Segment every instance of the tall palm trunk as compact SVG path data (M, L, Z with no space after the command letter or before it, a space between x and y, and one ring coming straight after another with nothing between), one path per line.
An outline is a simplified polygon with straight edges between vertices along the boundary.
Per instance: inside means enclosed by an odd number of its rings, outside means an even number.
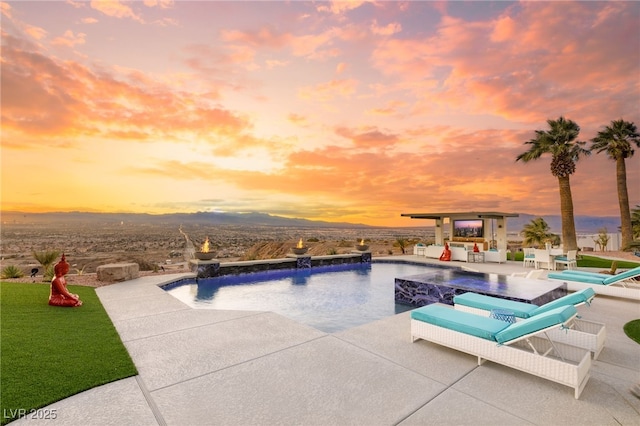
M621 246L623 250L629 249L631 243L633 239L631 220L629 201L626 180L626 168L625 159L619 156L616 160L616 178L620 212L621 224Z
M573 250L578 250L574 218L572 196L571 192L569 175L558 177L560 198L561 215L562 223L562 238L564 247L564 251Z

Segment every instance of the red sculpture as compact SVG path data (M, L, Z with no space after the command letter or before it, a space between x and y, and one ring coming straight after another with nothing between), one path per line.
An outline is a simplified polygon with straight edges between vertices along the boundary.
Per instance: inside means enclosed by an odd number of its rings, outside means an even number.
M445 246L443 252L440 257L439 260L442 261L450 261L451 259L451 251L447 243L445 243Z
M477 244L478 243L474 243L473 250L474 253L476 253L480 252L479 248Z
M78 307L82 305L82 302L77 294L73 294L67 291L65 276L69 272L70 266L66 261L64 253L59 261L54 267L55 276L52 280L49 300L48 304L52 306L69 307Z

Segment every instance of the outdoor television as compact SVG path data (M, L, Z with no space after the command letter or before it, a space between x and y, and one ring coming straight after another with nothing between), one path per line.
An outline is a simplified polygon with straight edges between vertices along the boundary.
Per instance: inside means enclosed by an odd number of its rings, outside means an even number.
M482 219L475 219L473 220L454 220L453 227L453 236L461 238L480 238L484 237L484 223Z

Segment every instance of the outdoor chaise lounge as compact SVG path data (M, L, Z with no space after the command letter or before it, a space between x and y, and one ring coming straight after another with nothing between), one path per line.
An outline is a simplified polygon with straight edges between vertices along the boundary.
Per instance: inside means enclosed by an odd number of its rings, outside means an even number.
M548 279L566 283L568 290L575 291L586 288L591 288L598 294L609 296L640 300L640 282L636 281L640 278L640 266L615 275L586 272L585 271L567 270L548 274Z
M574 397L578 399L590 376L591 358L589 351L577 347L551 341L547 335L548 331L565 327L577 314L576 308L572 306L560 307L512 324L496 319L464 312L439 304L432 304L411 311L411 333L413 342L422 339L476 356L480 365L489 360L516 369L574 388Z
M595 291L589 287L562 297L541 306L474 293L470 292L455 296L453 300L455 309L484 316L492 316L493 311L499 314L506 312L514 315L517 321L530 318L561 306L573 306L577 307L585 304L589 305L595 296ZM555 342L559 342L589 350L593 355L596 360L604 346L606 338L606 329L605 324L576 318L568 325L569 329L556 329L548 331L548 336Z

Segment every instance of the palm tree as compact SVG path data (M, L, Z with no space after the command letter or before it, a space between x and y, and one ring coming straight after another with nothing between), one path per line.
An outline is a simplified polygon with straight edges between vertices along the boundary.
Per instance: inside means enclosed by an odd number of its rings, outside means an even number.
M633 239L629 200L627 188L626 168L625 159L633 157L634 151L633 143L640 148L640 136L634 123L625 121L621 119L612 121L610 126L605 126L604 130L598 132L597 136L591 140L592 144L590 150L598 153L605 152L609 158L616 162L616 178L620 212L621 224L621 245L623 250L628 250Z
M529 224L525 225L521 233L524 236L523 245L528 247L533 246L541 246L554 237L550 230L549 226L543 218L540 217L532 220Z
M640 205L637 205L636 208L631 211L631 222L632 226L633 238L635 240L640 240Z
M576 123L561 116L556 120L546 120L551 130L536 130L536 137L524 144L531 145L530 149L517 157L516 161L528 162L539 158L544 154L550 153L552 157L550 168L552 175L558 178L562 224L562 239L566 250L578 250L573 210L573 206L569 176L575 172L577 162L580 157L589 155L590 151L583 148L585 142L576 140L581 129Z

